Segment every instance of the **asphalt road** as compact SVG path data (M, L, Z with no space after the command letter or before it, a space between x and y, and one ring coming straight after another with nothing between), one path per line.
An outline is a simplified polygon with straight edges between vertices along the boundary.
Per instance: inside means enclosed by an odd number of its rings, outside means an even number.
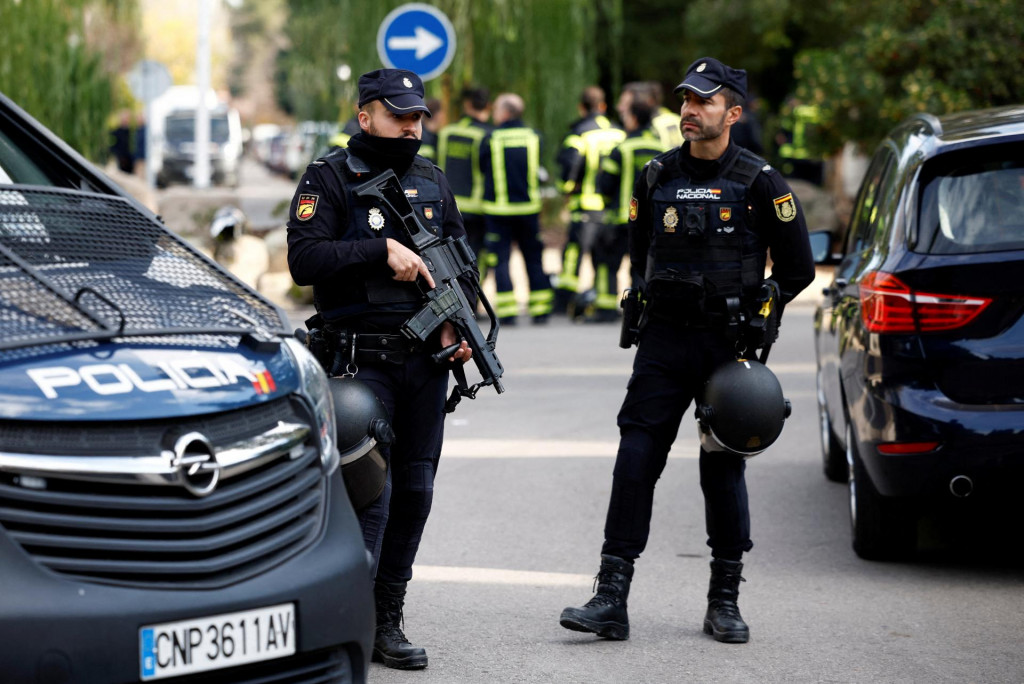
M752 633L748 645L719 644L700 632L709 574L697 471L695 426L686 419L657 490L649 546L638 562L629 602L632 634L628 642L611 642L560 628L557 618L563 607L588 601L597 568L617 438L615 418L630 370L632 353L617 348L617 328L555 321L548 327L502 328L497 349L506 369L504 395L486 389L449 417L432 512L409 587L404 626L411 641L427 648L431 665L423 672L402 672L371 665L370 682L462 683L794 682L1024 682L1024 570L992 550L935 533L931 550L906 563L876 563L859 560L850 548L846 486L827 482L822 475L815 405L811 306L794 304L788 310L770 362L794 408L780 441L747 464L755 547L746 557L740 607Z

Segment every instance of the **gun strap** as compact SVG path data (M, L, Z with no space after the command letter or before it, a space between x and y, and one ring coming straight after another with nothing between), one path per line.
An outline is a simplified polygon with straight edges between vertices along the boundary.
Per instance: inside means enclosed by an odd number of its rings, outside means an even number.
M476 390L468 386L467 378L464 367L461 363L456 363L451 369L456 381L456 387L454 387L449 398L446 403L444 411L446 414L454 412L461 400L463 396L467 396L471 399L475 399Z

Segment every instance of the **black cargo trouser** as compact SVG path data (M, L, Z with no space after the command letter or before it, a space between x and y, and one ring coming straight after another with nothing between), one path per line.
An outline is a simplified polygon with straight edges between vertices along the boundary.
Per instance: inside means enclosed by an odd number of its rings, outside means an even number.
M412 567L432 502L434 478L438 464L443 437L444 407L448 384L448 369L435 364L426 352L410 352L401 364L386 362L360 365L356 378L367 384L382 401L390 418L395 435L394 444L382 452L389 465L384 491L378 500L358 513L367 549L373 554L375 579L388 583L407 582L412 576Z
M664 468L682 419L701 392L706 379L717 366L734 358L734 346L721 329L688 327L655 319L648 322L642 330L626 397L618 415L620 443L615 464L611 498L606 520L603 553L631 560L638 558L646 546L649 534L655 486ZM711 454L700 448L700 484L704 495L707 541L714 557L736 561L752 548L747 491L744 477L745 460L740 456L718 452Z

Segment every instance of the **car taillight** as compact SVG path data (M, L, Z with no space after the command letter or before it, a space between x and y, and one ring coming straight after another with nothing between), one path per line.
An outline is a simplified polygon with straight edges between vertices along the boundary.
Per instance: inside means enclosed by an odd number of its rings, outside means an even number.
M877 451L884 455L902 455L924 453L935 451L939 446L939 442L935 441L927 442L894 442L880 443L876 445Z
M914 291L892 274L876 271L867 274L860 283L861 314L865 327L869 332L886 333L928 332L954 329L966 325L981 313L992 302L990 298L943 294Z

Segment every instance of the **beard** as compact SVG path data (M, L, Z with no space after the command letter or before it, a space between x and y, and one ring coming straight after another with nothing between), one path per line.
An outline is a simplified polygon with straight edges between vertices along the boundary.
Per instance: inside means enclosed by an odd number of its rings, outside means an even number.
M724 123L726 115L724 111L719 121L700 124L698 120L691 118L685 118L680 120L680 130L684 139L691 142L709 140L719 137L723 134L725 127ZM698 126L697 131L685 129L684 124L691 123Z

